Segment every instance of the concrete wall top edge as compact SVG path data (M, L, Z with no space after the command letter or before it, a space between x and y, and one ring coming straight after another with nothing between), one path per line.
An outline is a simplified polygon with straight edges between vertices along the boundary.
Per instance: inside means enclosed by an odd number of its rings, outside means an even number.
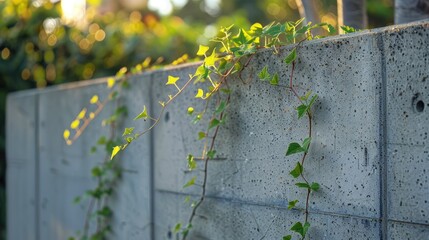
M303 43L303 46L309 45L320 44L325 44L329 42L336 42L336 41L379 34L381 33L396 32L407 28L414 27L418 27L429 28L429 19L426 20L418 21L405 24L395 25L380 28L364 30L359 32L347 34L339 35L329 36L325 38L308 41ZM107 77L76 82L66 83L54 86L50 86L44 89L32 89L11 93L8 96L8 98L16 98L25 97L31 95L37 95L47 93L54 91L60 91L72 89L77 88L81 88L93 85L104 84L110 76L105 76ZM150 76L157 73L165 71L178 70L196 67L201 62L192 62L173 66L174 65L165 66L164 68L152 70L147 71L140 74L133 75L132 78L136 78L140 76ZM291 46L285 46L280 49L286 49L291 48ZM260 52L271 51L271 49L265 49Z

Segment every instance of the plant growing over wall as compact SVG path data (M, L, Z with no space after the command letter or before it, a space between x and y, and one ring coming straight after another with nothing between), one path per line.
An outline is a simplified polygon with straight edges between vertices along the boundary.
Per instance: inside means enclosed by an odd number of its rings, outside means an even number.
M309 201L311 193L319 190L320 184L307 179L305 173L305 162L308 157L312 135L312 121L313 117L312 106L317 100L317 95L309 92L300 95L294 86L294 72L300 45L305 41L318 38L320 36L313 36L312 30L318 28L325 28L330 34L336 30L332 26L326 23L314 24L310 23L303 25L303 19L294 22L288 22L284 24L274 23L264 26L258 23L253 24L250 29L238 29L235 33L233 26L221 28L219 34L212 40L217 45L211 49L207 46L200 45L197 54L204 59L194 73L189 74L189 78L184 80L170 75L166 80L166 85L176 90L174 94L166 96L159 103L160 110L157 116L152 115L152 110L143 105L141 113L133 119L137 121L144 120L150 122L149 128L137 130L133 127L125 128L123 135L123 142L111 147L111 153L108 162L114 162L120 152L125 151L128 146L158 125L166 108L193 83L199 85L194 97L204 102L202 109L196 109L192 106L187 107L187 112L193 119L193 123L206 122L206 129L197 133L198 139L205 142L200 154L189 154L187 158L188 167L190 171L197 169L197 160L203 160L203 177L199 180L196 175L182 187L201 186L201 196L196 200L191 202L190 195L186 198L191 204L192 210L186 223L177 223L173 230L177 233L180 233L183 240L187 239L194 223L194 219L206 196L207 176L210 160L216 158L216 141L219 136L219 130L225 123L227 112L233 92L229 85L230 77L235 75L242 80L241 72L247 67L255 53L263 49L271 49L275 55L281 46L293 44L293 47L284 60L285 64L291 67L289 79L281 79L278 73L270 73L268 66L264 66L258 74L261 81L266 81L273 85L277 85L282 80L288 81L290 90L296 98L299 105L296 110L299 119L306 117L308 121L308 134L302 140L290 143L287 147L285 152L286 156L301 154L301 158L290 172L291 177L301 180L295 184L299 189L303 189L306 193L304 213L304 221L295 223L290 229L301 239L305 239L310 226L309 219ZM289 201L288 209L296 208L299 199ZM287 234L283 239L292 239L292 234ZM65 134L66 142L70 138L69 134Z

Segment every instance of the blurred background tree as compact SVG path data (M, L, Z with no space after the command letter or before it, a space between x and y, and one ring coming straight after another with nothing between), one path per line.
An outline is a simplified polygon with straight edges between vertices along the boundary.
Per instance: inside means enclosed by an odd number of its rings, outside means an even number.
M0 0L0 169L0 239L5 237L5 128L5 111L6 95L14 91L38 87L42 88L54 84L95 78L113 75L123 66L134 66L150 56L156 63L168 63L188 52L192 59L199 44L209 44L208 39L216 34L219 27L234 24L244 28L255 22L267 24L273 21L281 22L298 19L303 13L301 6L309 2L316 20L337 26L337 0L303 0L304 4L296 0L123 0ZM365 6L369 28L384 26L393 24L393 0L367 0Z

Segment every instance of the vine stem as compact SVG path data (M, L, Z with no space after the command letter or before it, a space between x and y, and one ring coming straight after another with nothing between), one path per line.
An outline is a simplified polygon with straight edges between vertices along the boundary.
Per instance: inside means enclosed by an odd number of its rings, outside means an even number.
M293 78L295 67L295 61L292 61L292 66L289 83L289 88L302 105L303 103L301 98L295 89L293 85ZM306 199L305 208L305 220L304 224L308 222L309 212L309 203L311 191L311 189L307 189ZM308 120L308 130L309 128L308 134L308 138L311 139L312 135L312 116L310 111L309 109L306 113ZM304 164L307 156L307 152L305 152L301 160L301 165L304 170ZM304 182L309 185L309 183L305 176L303 170L300 175ZM311 140L308 148L309 149L311 144Z

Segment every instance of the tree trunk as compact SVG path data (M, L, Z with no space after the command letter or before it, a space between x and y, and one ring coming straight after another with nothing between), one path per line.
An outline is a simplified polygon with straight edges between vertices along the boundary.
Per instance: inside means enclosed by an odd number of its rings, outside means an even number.
M338 20L338 26L348 26L352 27L356 29L363 29L367 28L367 24L368 20L367 21L366 6L366 0L337 0Z
M314 23L318 23L320 22L320 18L317 8L318 1L314 0L295 0L301 17L304 18L305 18L305 23L311 22Z
M395 24L398 24L410 22L429 18L429 0L395 0Z

